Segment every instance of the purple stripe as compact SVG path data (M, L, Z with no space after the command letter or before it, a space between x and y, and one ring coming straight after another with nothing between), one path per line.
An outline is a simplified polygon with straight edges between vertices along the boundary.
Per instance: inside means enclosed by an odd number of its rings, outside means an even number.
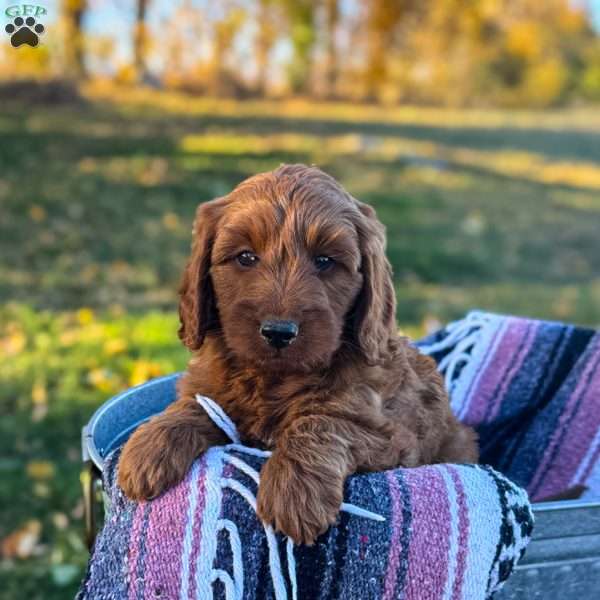
M494 352L493 357L486 369L473 393L475 400L465 416L464 423L471 425L480 425L485 422L485 418L495 397L498 390L505 378L505 373L512 363L506 358L513 356L519 347L527 330L527 322L516 319L510 319L507 327L503 334L501 339Z
M518 354L501 385L501 387L492 399L493 404L489 415L486 421L488 422L496 418L510 384L522 367L526 359L534 344L539 326L538 322L529 322L527 326L524 340L519 350Z
M129 579L130 583L128 596L130 600L134 600L137 598L138 578L137 573L140 551L141 535L144 518L144 507L145 503L139 503L135 509L132 525L129 547L128 563L129 571Z
M388 482L391 504L392 513L391 522L392 531L390 541L390 546L388 560L388 565L385 579L382 600L390 600L395 597L395 591L399 567L401 551L402 551L400 540L403 522L402 509L402 496L399 484L393 471L387 471L386 475Z
M146 579L145 581L146 558L148 546L147 541L147 532L150 514L152 510L152 502L143 502L143 512L142 525L138 543L139 549L135 574L136 580L136 600L142 600L144 597Z
M600 344L596 344L594 355L588 359L587 365L572 396L567 404L559 421L556 433L531 484L532 496L534 500L562 492L566 489L588 451L598 431L600 424ZM553 460L557 455L559 460Z
M144 598L150 600L155 600L158 596L170 598L178 598L180 591L183 544L189 499L190 481L186 478L176 486L152 502L152 510L149 521L147 539L148 552L145 593Z
M460 410L461 421L463 415L468 412L471 399L471 393L473 389L477 387L482 374L486 372L487 366L492 358L494 349L501 332L504 328L506 321L503 321L497 328L493 335L488 348L489 353L485 357L480 363L475 374L472 378L464 398L464 405Z
M450 510L445 482L439 470L442 467L423 467L418 469L409 469L405 471L405 480L410 490L413 510L411 538L409 553L409 564L404 596L405 600L423 600L425 590L429 598L442 598L448 574L450 542Z
M201 460L201 466L196 483L198 487L198 492L197 507L193 517L192 532L192 544L189 562L190 564L188 582L189 598L196 598L196 570L201 547L201 529L206 499L205 489L207 484L206 477L207 466L205 456Z
M456 572L451 598L459 600L462 596L462 590L467 558L469 528L468 509L466 500L464 487L459 475L458 470L453 466L446 467L450 474L456 490L457 495L458 515L458 546Z

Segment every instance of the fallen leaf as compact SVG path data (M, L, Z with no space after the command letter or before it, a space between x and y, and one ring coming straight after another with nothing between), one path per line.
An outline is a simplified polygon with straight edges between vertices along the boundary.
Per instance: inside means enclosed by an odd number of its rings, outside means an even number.
M30 557L34 554L39 541L42 529L41 521L36 520L30 520L21 528L11 533L1 541L1 545L2 555L6 558L14 558L25 559Z
M44 208L40 205L34 204L29 208L29 214L30 218L36 222L40 222L46 219L46 212Z
M53 463L46 461L30 461L26 467L26 472L28 476L32 479L37 480L43 480L53 478L55 471Z
M94 313L91 309L87 308L82 308L77 311L77 318L81 326L82 325L88 325L93 322L94 318Z

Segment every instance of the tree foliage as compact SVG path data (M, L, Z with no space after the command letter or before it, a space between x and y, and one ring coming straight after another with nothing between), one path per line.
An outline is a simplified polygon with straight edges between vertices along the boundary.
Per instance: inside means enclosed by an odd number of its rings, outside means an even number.
M123 41L114 39L112 45L94 39L85 26L97 6L84 0L61 0L62 62L47 61L56 73L79 79L99 64L98 52L104 65L109 46L113 55L113 72L126 81L144 81L218 96L273 95L303 95L388 103L409 102L443 105L522 105L543 107L577 99L596 100L600 99L600 41L583 4L567 0L304 0L225 0L217 4L204 0L188 0L166 12L160 26L148 16L155 10L165 11L164 5L143 0L118 5L132 20L130 64L123 64ZM23 64L34 61L31 53L6 53L3 71L28 72ZM40 61L29 71L40 72Z

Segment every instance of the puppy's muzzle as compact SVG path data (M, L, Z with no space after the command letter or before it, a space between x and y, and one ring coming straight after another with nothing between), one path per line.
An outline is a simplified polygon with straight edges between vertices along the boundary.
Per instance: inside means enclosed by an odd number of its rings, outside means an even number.
M294 341L298 334L299 329L297 324L295 322L286 320L266 320L261 323L260 330L261 336L266 340L268 344L277 349L281 349L289 345Z

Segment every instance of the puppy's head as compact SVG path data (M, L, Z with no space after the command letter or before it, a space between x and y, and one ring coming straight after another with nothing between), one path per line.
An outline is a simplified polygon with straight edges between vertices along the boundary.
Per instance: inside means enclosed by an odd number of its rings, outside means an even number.
M355 200L332 178L316 168L288 164L272 172L255 176L243 182L229 195L198 206L194 228L192 251L180 289L180 337L191 350L199 350L207 334L222 336L228 349L239 360L273 371L306 371L327 366L342 343L362 354L369 363L376 363L387 353L388 341L395 332L395 299L390 267L385 255L384 229L372 208Z

